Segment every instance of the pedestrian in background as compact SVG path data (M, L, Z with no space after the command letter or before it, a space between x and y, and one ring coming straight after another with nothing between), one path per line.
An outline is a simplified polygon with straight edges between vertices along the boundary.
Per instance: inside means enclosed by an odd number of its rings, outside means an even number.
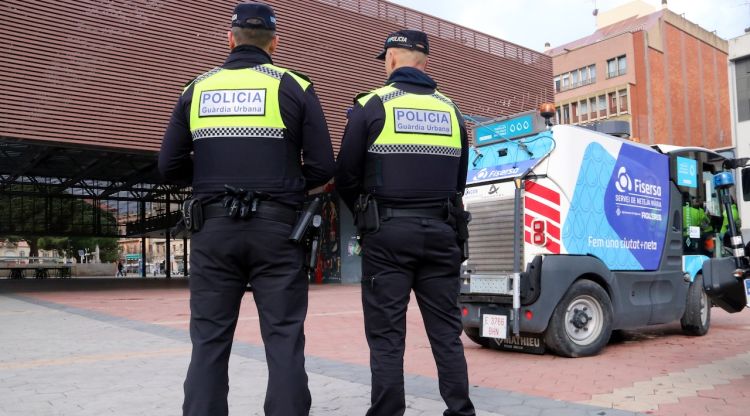
M406 313L412 289L417 298L438 370L440 393L447 406L446 416L475 415L469 396L467 368L461 339L462 323L457 301L459 293L459 270L462 259L458 220L463 214L460 199L465 187L467 167L467 137L461 114L451 100L437 90L436 82L425 73L429 51L427 34L413 30L402 30L389 35L379 59L384 59L388 79L385 86L358 97L349 117L337 162L336 185L345 203L354 214L362 245L362 296L365 330L369 347L372 378L371 406L367 416L397 416L405 413L403 364L406 330Z
M164 138L159 158L159 169L165 179L173 183L192 186L195 199L191 200L192 229L190 294L192 355L184 386L183 415L220 416L228 414L228 362L242 297L248 282L252 284L268 366L268 382L264 407L266 415L287 416L308 415L311 401L304 361L304 324L308 303L308 281L303 269L304 249L289 239L307 190L323 185L332 177L335 164L327 126L321 107L310 80L301 74L273 65L271 56L279 46L275 14L271 7L261 3L252 2L236 5L228 34L230 53L224 64L199 76L186 87L175 108Z

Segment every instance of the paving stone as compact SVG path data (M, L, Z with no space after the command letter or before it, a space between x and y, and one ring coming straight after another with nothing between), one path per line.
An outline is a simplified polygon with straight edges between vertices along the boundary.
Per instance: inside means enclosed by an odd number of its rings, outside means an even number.
M0 414L46 416L68 415L83 416L119 415L171 416L180 413L182 401L182 383L189 360L189 338L185 330L112 316L99 312L16 295L0 295L0 311L23 311L21 319L9 321L0 334L13 333L13 337L5 338L0 346ZM311 414L323 416L348 416L364 414L368 408L370 392L368 367L308 355L307 364L313 401ZM267 377L263 347L235 341L230 362L230 415L262 415ZM485 387L472 387L472 398L480 416L542 416L593 415L592 411L607 412L611 410ZM441 414L445 408L439 394L437 379L408 373L405 380L409 416L433 416Z

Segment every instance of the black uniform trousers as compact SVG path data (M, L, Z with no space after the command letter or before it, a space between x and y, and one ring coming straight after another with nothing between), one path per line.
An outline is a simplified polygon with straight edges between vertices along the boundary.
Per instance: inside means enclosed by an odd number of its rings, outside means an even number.
M444 221L435 219L398 217L384 220L377 232L364 235L363 239L362 296L366 336L370 350L370 362L372 377L371 405L367 416L399 416L405 413L405 399L403 365L406 331L406 314L411 291L414 290L437 366L440 393L447 406L444 416L468 416L476 415L469 394L467 367L461 340L462 324L460 310L457 303L460 287L460 252L453 227Z
M279 222L256 218L244 221L221 217L206 220L203 229L192 235L190 291L190 334L193 346L191 360L184 386L185 399L182 414L192 416L220 416L228 414L228 363L242 298L249 280L252 285L268 367L268 382L264 407L265 415L286 416L308 415L311 403L307 374L304 367L304 348L305 340L303 327L308 305L308 280L302 268L304 249L288 240L293 226Z

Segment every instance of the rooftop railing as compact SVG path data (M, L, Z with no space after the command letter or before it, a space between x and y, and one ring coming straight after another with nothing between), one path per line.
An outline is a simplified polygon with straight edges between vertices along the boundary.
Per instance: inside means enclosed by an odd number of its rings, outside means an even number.
M501 57L517 61L521 63L545 69L551 65L551 58L543 54L453 23L382 0L317 0L319 2L399 25L405 28L420 30L431 36L436 36L443 39L455 41L465 46Z

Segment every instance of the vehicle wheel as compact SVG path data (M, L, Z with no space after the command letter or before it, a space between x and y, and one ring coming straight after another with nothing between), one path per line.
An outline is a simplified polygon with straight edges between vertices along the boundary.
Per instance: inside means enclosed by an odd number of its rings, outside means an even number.
M468 328L464 327L464 332L470 340L479 345L485 347L490 347L490 338L485 338L480 336L479 328Z
M703 278L701 274L698 274L690 285L687 296L685 311L680 321L684 333L688 335L697 336L704 336L708 331L710 326L711 310L711 303L707 296L703 287Z
M597 355L607 343L611 334L613 311L609 296L601 286L589 280L579 280L572 285L555 308L544 337L548 348L559 355L567 357L578 357Z

